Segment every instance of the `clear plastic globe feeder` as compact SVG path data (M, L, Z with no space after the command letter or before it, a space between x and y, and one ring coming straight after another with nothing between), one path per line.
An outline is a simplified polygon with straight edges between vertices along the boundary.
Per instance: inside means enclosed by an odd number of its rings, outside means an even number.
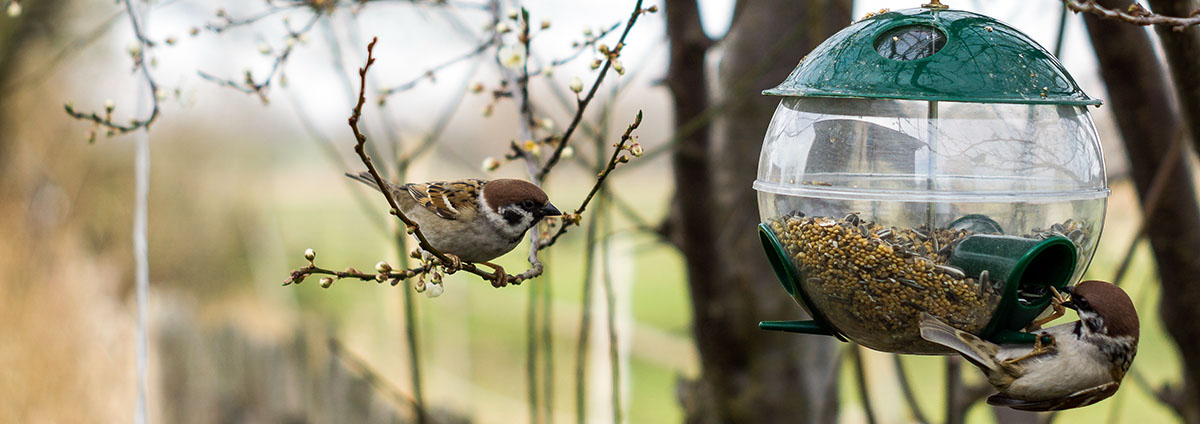
M1051 289L1076 283L1089 264L1099 238L1109 193L1099 140L1087 107L1100 102L1086 96L1058 62L1026 35L992 18L964 11L922 8L885 13L859 21L825 41L800 63L785 82L763 94L783 96L764 138L755 188L758 192L762 244L787 293L812 315L814 320L762 322L763 329L833 335L880 351L917 354L942 354L950 351L920 338L918 320L923 311L957 328L997 342L1032 342L1033 335L1020 330L1049 308Z

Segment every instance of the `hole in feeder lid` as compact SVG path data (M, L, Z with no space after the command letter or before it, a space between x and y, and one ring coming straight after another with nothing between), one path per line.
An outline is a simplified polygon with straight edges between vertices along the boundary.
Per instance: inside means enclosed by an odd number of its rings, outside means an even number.
M936 28L924 25L906 25L886 31L875 40L874 45L876 51L882 56L889 59L903 61L910 61L922 59L931 56L941 50L945 45L947 41L946 35Z

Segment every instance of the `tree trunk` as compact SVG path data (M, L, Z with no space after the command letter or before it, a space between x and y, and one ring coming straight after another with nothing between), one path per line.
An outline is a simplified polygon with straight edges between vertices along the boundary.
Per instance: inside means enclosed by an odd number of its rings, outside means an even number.
M1133 179L1138 192L1145 198L1157 169L1173 166L1175 174L1169 178L1162 197L1149 220L1146 230L1152 246L1162 287L1160 314L1167 329L1177 344L1184 363L1185 399L1176 406L1188 422L1200 422L1200 395L1195 388L1200 380L1200 307L1200 288L1193 283L1200 273L1200 227L1200 213L1191 176L1187 174L1187 155L1180 155L1171 163L1164 163L1164 157L1181 132L1181 123L1171 101L1172 93L1161 65L1155 56L1152 41L1143 28L1111 20L1103 20L1091 15L1084 16L1109 96L1108 104L1113 108L1131 165ZM1098 2L1107 7L1123 9L1133 2L1126 0L1106 0Z
M755 226L759 223L753 188L761 141L779 99L758 94L782 81L798 61L817 44L850 22L850 0L802 3L743 0L737 4L729 34L723 42L724 56L719 72L720 99L715 100L707 93L704 55L710 42L702 33L694 1L667 1L668 34L672 43L668 83L675 101L677 130L683 129L712 104L721 104L719 137L706 125L682 138L675 155L677 197L669 228L687 260L693 309L694 331L703 364L700 379L682 384L680 394L689 422L828 422L835 419L837 410L835 341L825 338L764 332L756 328L759 320L799 318L802 312L783 291L762 254Z
M1174 81L1175 91L1185 123L1189 124L1193 149L1200 154L1200 26L1191 26L1177 31L1172 27L1160 26L1155 28L1163 48ZM1188 16L1200 7L1195 0L1150 0L1149 2L1154 12L1170 16Z

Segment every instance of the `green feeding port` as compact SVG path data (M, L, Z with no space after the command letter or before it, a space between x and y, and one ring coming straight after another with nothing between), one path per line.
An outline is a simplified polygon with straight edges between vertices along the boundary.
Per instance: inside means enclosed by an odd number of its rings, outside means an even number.
M1099 100L1088 97L1054 57L1026 35L1002 22L986 16L966 11L921 8L887 12L856 22L827 39L802 60L783 83L762 93L774 96L791 96L877 98L984 103L1099 105Z
M1030 343L1034 342L1034 334L1019 332L1041 314L1051 302L1051 287L1061 291L1069 282L1077 261L1077 247L1068 239L1059 235L1041 240L1011 236L977 234L964 238L953 251L950 260L951 265L963 270L967 275L979 275L986 270L992 278L992 284L1001 289L1001 301L991 320L980 336L1001 343L1024 342Z

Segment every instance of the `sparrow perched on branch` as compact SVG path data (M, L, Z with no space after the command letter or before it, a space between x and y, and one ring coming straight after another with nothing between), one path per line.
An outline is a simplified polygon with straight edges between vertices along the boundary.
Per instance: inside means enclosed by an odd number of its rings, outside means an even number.
M927 313L922 314L919 331L924 339L953 349L984 372L988 381L1000 392L988 398L989 404L1031 411L1050 411L1086 406L1107 398L1116 392L1136 353L1139 336L1139 322L1133 303L1125 292L1113 284L1094 280L1080 283L1067 291L1070 296L1069 301L1056 291L1052 305L1060 316L1064 307L1076 310L1080 321L1054 326L1038 332L1035 345L997 345L956 329Z
M386 183L402 212L419 225L421 231L434 249L463 261L485 264L497 270L497 275L503 275L503 268L487 262L512 250L518 245L526 232L544 217L562 214L549 200L543 189L527 181L516 179L501 179L489 180L469 179L457 181L439 181L423 183L410 183L397 186ZM356 175L346 173L347 176L377 189L377 184L367 171Z

